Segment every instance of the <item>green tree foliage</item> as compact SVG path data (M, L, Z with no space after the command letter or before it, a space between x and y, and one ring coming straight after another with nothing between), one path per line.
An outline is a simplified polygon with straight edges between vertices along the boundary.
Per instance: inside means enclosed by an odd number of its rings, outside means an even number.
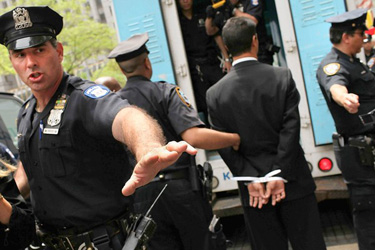
M124 74L120 70L118 65L114 59L110 60L109 60L104 67L94 72L92 76L92 80L94 80L100 77L107 76L111 76L115 78L120 84L123 88L124 87L126 82L126 78Z
M106 55L114 48L117 43L116 38L115 31L106 25L95 21L89 17L90 13L85 0L67 0L63 1L59 0L16 0L14 5L4 10L0 11L1 14L12 9L17 6L43 5L47 5L64 17L64 28L57 38L64 45L64 58L63 65L65 71L71 74L79 74L85 68L90 68L90 65L106 58ZM0 74L5 74L14 73L8 58L8 53L5 48L1 48L0 53ZM86 72L88 78L92 77L91 72L88 76ZM118 74L118 69L115 70Z
M9 60L9 55L7 50L4 46L0 46L0 73L1 75L5 75L14 74L14 71Z

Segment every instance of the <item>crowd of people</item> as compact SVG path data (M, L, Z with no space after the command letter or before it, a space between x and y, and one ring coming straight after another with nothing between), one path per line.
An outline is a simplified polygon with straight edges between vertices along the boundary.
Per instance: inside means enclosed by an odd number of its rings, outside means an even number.
M243 0L227 0L218 5L209 5L201 12L194 10L194 0L178 0L180 20L197 106L192 105L178 85L151 81L153 71L147 46L148 33L135 35L120 43L109 53L108 58L115 60L127 80L124 88L112 77L102 77L93 82L67 74L62 67L64 48L57 38L63 27L63 17L47 6L20 6L0 15L0 43L7 48L12 66L20 78L32 91L32 95L23 105L17 118L19 159L15 159L7 148L0 144L0 249L24 249L31 245L33 249L84 249L119 250L131 238L139 223L140 214L149 214L156 226L144 231L137 244L138 249L195 250L226 250L226 241L219 224L214 238L209 226L214 217L203 180L207 170L195 163L196 148L217 150L238 181L247 233L252 249L287 250L290 244L294 250L326 250L315 194L315 186L300 143L299 93L289 68L273 67L273 54L277 51L265 29L264 11L265 1ZM347 184L353 209L353 219L360 250L375 249L375 175L373 155L364 155L364 151L350 143L359 137L375 140L375 127L359 118L375 109L375 76L369 65L374 48L365 49L367 63L362 63L356 56L372 39L365 35L367 9L357 9L326 19L331 25L329 32L332 49L322 61L316 73L319 84L335 122L337 133L333 136L336 160ZM162 189L164 191L153 208L149 209ZM203 121L198 112L204 113Z

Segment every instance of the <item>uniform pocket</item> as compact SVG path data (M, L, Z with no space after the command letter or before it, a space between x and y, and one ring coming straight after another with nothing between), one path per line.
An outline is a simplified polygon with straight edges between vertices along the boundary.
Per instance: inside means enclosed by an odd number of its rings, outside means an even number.
M60 130L58 135L50 135L44 134L42 139L39 145L39 149L42 168L43 172L45 176L54 177L62 177L73 174L76 170L75 165L76 165L75 161L77 160L74 153L74 149L72 147L72 140L71 135L69 131Z

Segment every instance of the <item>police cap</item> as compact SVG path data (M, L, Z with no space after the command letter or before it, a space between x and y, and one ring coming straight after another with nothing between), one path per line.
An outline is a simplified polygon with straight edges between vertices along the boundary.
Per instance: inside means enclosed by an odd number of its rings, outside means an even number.
M143 33L145 34L139 34L131 36L130 38L126 40L121 42L112 50L108 56L108 58L112 59L113 57L118 62L126 61L136 57L141 54L148 51L146 47L146 42L147 42L149 38L147 33Z
M0 16L0 43L6 46L10 50L18 50L33 47L44 43L52 38L55 38L61 32L63 25L63 18L53 10L46 6L20 6Z
M367 9L359 8L361 9L356 9L327 19L324 21L331 23L333 29L334 28L345 30L349 30L362 29L366 30L365 21L366 21Z

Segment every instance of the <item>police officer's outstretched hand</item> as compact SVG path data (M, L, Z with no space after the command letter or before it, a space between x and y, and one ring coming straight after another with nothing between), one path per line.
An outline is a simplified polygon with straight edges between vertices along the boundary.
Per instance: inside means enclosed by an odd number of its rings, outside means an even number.
M335 84L331 86L330 90L332 97L335 102L341 106L343 106L349 113L353 114L358 112L358 109L360 105L359 100L359 96L355 94L351 93L348 93L348 91L346 87L338 84Z
M359 99L358 95L350 93L349 93L344 96L343 105L344 107L348 112L353 114L358 112L359 105Z
M173 141L162 147L156 148L151 151L142 157L140 161L136 165L130 178L126 183L122 190L123 195L128 196L134 193L137 188L147 184L154 178L159 171L169 166L175 162L180 157L182 153L186 152L192 155L196 155L197 150L187 143L183 141L177 142Z

